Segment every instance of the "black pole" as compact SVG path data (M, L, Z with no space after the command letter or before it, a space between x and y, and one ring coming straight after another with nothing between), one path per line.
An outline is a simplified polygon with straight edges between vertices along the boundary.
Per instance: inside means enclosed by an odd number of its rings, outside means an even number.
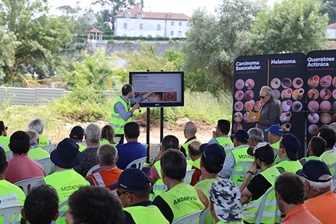
M163 125L164 117L164 109L162 106L160 109L160 142L162 142L163 137L163 133L164 123Z
M148 106L146 110L147 112L147 119L146 132L146 136L147 152L147 156L146 163L149 163L150 161L150 109Z

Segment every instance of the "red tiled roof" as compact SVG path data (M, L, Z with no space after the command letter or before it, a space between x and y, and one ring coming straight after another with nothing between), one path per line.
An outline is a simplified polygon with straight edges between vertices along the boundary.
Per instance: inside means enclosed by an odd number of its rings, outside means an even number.
M334 24L329 24L327 27L327 29L336 29L336 23L332 23Z
M103 33L101 34L105 33L95 28L92 29L87 32L90 33Z
M188 20L191 18L183 13L176 13L152 12L145 12L140 9L141 8L134 7L134 8L126 10L127 11L122 12L115 16L115 18L125 18L125 14L126 12L130 12L131 14L130 18L137 18L137 13L140 12L142 13L142 19L159 19L178 20ZM168 14L171 14L171 17L168 17Z

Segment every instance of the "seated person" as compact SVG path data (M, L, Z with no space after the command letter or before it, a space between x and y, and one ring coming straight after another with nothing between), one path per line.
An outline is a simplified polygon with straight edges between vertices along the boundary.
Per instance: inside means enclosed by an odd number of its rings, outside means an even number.
M79 151L81 152L85 150L86 146L83 144L84 130L81 126L76 126L74 127L73 127L70 133L69 137L74 140L79 147Z
M28 153L28 157L29 157L34 160L44 159L45 158L49 158L50 156L50 155L46 150L42 149L39 145L39 137L36 131L34 130L30 130L26 132L29 135L30 139L30 149Z
M101 138L100 143L101 145L106 144L111 144L115 146L117 145L117 143L114 138L115 137L114 128L113 129L112 125L109 124L105 125L102 129L101 134Z
M221 145L225 150L226 154L227 154L234 148L233 143L229 137L228 135L230 130L230 121L222 119L217 121L217 124L215 132L213 132L213 138L207 143L211 144L215 144L214 143Z
M4 152L10 151L8 144L9 144L9 137L7 135L7 128L2 120L1 122L0 120L0 146L6 151Z
M51 140L46 137L42 135L45 127L45 124L41 118L37 118L33 120L28 124L28 129L30 130L34 130L38 133L39 137L39 145L42 146L46 146L52 144Z
M187 139L185 143L181 146L180 151L186 156L188 156L188 148L189 144L196 141L197 142L201 144L201 142L196 136L197 128L195 122L191 121L187 121L184 125L183 134L184 132L184 137Z

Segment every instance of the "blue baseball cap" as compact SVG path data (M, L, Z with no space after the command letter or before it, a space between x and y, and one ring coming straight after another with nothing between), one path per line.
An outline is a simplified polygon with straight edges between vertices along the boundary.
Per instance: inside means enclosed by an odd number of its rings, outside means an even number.
M138 191L149 190L151 186L150 181L148 177L142 170L133 168L128 168L123 171L120 175L117 182L110 185L110 189L121 188L131 191Z
M267 132L270 132L275 135L280 136L284 135L283 134L283 130L279 125L275 124L274 124L269 128L264 130Z
M330 171L328 167L324 162L316 160L312 160L308 161L304 164L303 169L298 170L296 173L296 174L305 178L313 182L327 182L331 180L332 178Z

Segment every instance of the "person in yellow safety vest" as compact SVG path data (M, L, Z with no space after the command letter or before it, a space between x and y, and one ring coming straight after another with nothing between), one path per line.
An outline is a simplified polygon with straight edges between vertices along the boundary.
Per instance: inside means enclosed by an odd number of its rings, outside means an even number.
M168 191L161 194L155 197L153 204L157 206L168 221L171 223L184 216L203 210L208 206L208 201L203 194L199 194L200 190L196 190L193 186L183 183L183 180L186 174L187 164L186 160L182 152L178 150L174 149L168 149L163 155L160 160L161 168L162 166L161 172L163 181L166 185L168 187Z
M282 137L282 138L280 142L279 149L279 156L280 160L278 162L275 166L279 171L281 173L286 172L290 172L295 174L299 169L302 169L302 165L298 160L298 153L300 146L300 142L298 138L295 135L291 134L287 134Z
M215 180L219 179L218 173L219 173L223 166L225 158L226 157L225 152L220 145L216 144L211 144L206 147L202 152L201 163L202 180L195 185L195 188L201 190L201 194L203 194L209 201L209 189L211 185ZM215 223L213 218L210 213L206 215L205 220L204 222L208 224L213 224Z
M277 179L275 183L275 190L276 200L280 210L287 215L281 223L283 224L298 223L320 224L323 222L320 221L308 211L304 204L304 190L305 186L299 176L295 174L286 172L280 175ZM334 209L330 212L334 213Z
M40 147L39 146L39 137L36 131L34 130L30 130L26 132L29 136L30 140L30 149L28 152L28 157L29 157L34 160L44 159L45 158L49 158L50 156L49 152L45 150Z
M30 223L32 224L37 223L50 223L58 218L59 214L58 205L59 207L59 201L58 196L56 190L52 186L48 185L39 185L41 186L32 187L29 192L24 203L24 207L21 210L22 217Z
M151 189L151 185L149 179L145 173L141 170L132 168L128 168L123 171L119 177L118 181L110 186L110 189L114 189L117 188L117 193L119 197L124 209L125 219L125 224L158 224L156 223L169 224L168 220L164 217L159 209L149 200L149 196Z
M101 138L100 143L101 145L106 144L111 144L115 146L117 145L117 143L114 138L115 137L114 128L113 129L112 125L108 124L104 126L101 131Z
M241 129L236 132L236 133L231 136L234 140L234 144L235 148L228 154L226 158L222 169L219 174L220 177L225 179L230 178L233 182L239 186L241 185L244 179L244 175L232 175L232 172L235 166L240 163L245 162L253 162L254 158L247 153L248 145L247 145L249 137L248 133L245 129ZM242 167L238 167L235 169L241 169L236 171L242 171Z
M251 166L240 188L241 194L241 201L243 205L243 219L245 223L255 223L257 216L258 212L264 212L260 223L280 223L280 215L278 215L276 203L275 195L267 198L267 202L263 211L259 211L259 207L264 194L274 185L276 179L280 174L278 170L273 166L274 160L274 152L272 148L268 143L264 142L260 142L254 147L253 151L254 161ZM260 173L254 176L256 169L261 169Z
M248 151L247 149L249 155L253 155L253 150L255 146L259 143L264 141L264 133L261 129L257 128L250 128L248 131L249 138L248 141L248 146L249 144Z
M84 130L81 126L77 126L73 127L69 135L70 138L74 140L79 147L79 151L81 152L85 150L86 148L87 147L83 144Z
M202 142L196 138L197 129L196 124L192 121L187 121L184 125L184 130L183 128L184 135L187 140L181 147L180 150L188 159L189 154L188 153L188 145L193 142L196 141L200 143Z
M234 148L233 143L228 135L228 134L230 130L230 121L222 119L223 120L218 120L217 123L216 129L217 130L213 131L213 138L207 143L209 144L213 144L215 143L221 145L224 149L227 155L233 148Z
M59 202L61 203L67 200L71 194L77 190L82 186L89 185L89 182L85 180L83 176L82 176L72 168L81 163L83 157L81 152L79 152L79 147L73 140L69 138L65 138L57 145L56 149L52 151L50 157L51 161L55 164L56 168L54 173L43 178L37 185L47 184L53 186L57 192L59 198ZM60 217L56 220L56 224L65 223L65 217Z
M161 167L160 160L165 151L166 151L171 148L175 149L179 149L179 141L177 137L173 135L166 135L162 140L162 145L161 143L160 149L157 156L156 157L153 162L153 164L148 173L148 176L153 186L155 185L155 187L153 187L153 191L154 195L155 196L159 195L166 191L166 187L163 182L161 172ZM161 189L159 189L155 190L156 187Z
M240 200L241 195L239 189L231 180L225 179L220 179L214 181L210 187L209 192L210 206L210 210L211 214L214 219L215 223L224 224L243 224L242 215L242 206Z
M38 133L39 137L39 146L46 146L52 144L51 140L50 140L46 137L42 135L45 127L45 124L41 118L37 118L33 120L28 124L28 129L30 130L34 130Z
M333 129L326 127L322 127L319 129L319 133L318 136L322 138L326 141L327 145L325 152L320 156L321 160L328 166L330 167L334 164L336 163L336 134L333 130ZM332 174L333 175L334 175L333 170L331 170Z
M69 224L90 223L91 224L124 224L124 217L123 213L122 206L119 199L113 194L105 188L92 186L82 186L70 196L68 201L69 209L66 215L66 223Z
M10 151L8 144L9 144L10 140L10 139L7 135L7 131L8 127L6 127L3 121L0 121L0 145L4 150L5 152Z
M124 125L127 123L132 121L132 116L133 114L136 109L140 108L140 104L139 103L146 99L150 95L154 94L153 90L143 95L139 95L139 96L135 98L134 95L134 90L132 86L133 85L127 84L122 87L122 96L119 96L115 101L112 108L112 112L110 122L113 127L115 132L115 136L120 138L119 144L123 144L124 140Z
M26 197L23 191L17 186L9 182L4 178L5 172L8 166L8 163L6 159L6 155L4 150L1 146L0 149L0 203L0 210L3 208L11 207L16 206L23 206ZM0 223L4 223L4 216L0 216ZM18 223L20 222L20 218L18 216Z
M280 141L281 138L284 132L280 125L276 124L275 124L270 127L271 128L265 129L265 133L266 131L268 135L268 139L271 145L274 150L274 154L276 155L275 162L276 163L277 163L279 159L278 152Z
M119 158L118 153L118 149L117 151L116 147L111 144L106 144L102 145L98 148L97 153L96 159L100 167L95 170L94 170L92 174L88 174L85 179L90 183L90 185L96 186L105 187L109 189L109 186L113 183L117 182L119 177L122 172L122 170L117 167L116 164Z
M313 136L308 144L307 151L307 157L305 157L299 160L302 165L302 166L308 161L313 160L317 160L321 161L321 159L320 157L324 152L326 148L326 141L320 137L316 136Z
M192 176L191 180L190 185L194 186L199 181L202 174L201 171L201 165L200 167L202 153L200 149L201 145L201 143L197 141L193 141L195 142L191 142L188 146L188 152L190 159L187 160L188 166L190 169L194 169L195 170ZM207 143L206 145L208 145Z

